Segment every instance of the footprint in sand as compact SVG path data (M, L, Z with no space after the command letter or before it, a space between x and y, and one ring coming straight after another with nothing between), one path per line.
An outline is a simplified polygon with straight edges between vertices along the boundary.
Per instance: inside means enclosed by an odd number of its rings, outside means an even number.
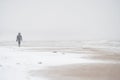
M2 67L1 63L0 66L1 67Z
M38 64L42 64L42 62L38 62Z

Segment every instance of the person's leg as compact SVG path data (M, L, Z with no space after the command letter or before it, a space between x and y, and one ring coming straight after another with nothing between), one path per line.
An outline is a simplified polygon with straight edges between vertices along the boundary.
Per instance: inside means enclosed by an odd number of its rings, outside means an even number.
M18 45L20 48L21 43L22 42L18 41Z

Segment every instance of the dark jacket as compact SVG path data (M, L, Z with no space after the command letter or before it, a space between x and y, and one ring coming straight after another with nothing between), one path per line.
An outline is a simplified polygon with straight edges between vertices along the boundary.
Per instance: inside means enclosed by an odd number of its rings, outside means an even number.
M22 41L22 37L19 33L17 36L16 42L17 40L18 42Z

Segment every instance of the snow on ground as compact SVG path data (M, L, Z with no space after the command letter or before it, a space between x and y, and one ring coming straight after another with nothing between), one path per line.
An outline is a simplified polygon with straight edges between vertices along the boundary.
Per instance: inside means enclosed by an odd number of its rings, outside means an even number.
M43 69L47 68L51 66L57 66L69 64L84 63L116 63L114 62L104 61L98 60L86 59L82 58L85 56L89 56L91 55L81 54L67 53L63 54L62 52L52 53L54 52L47 52L31 51L25 51L23 50L30 47L20 47L22 48L16 47L8 47L4 46L3 48L1 45L0 50L0 80L48 80L50 79L39 77L40 78L36 77L33 77L29 75L29 71L32 70Z

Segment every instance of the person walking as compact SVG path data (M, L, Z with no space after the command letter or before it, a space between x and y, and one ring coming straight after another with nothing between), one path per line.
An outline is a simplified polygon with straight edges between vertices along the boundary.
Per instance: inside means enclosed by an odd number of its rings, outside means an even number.
M18 43L19 48L21 45L22 37L21 33L18 33L16 40Z

